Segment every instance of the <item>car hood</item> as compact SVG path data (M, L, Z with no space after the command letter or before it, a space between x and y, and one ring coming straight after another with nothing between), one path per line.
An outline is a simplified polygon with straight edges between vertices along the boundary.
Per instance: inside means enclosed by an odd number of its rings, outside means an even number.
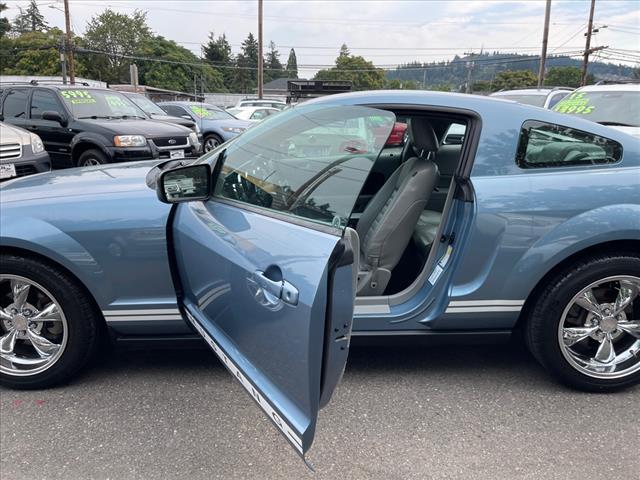
M202 124L209 124L217 126L221 128L228 127L237 127L246 129L253 125L251 122L245 120L237 119L228 119L214 120L202 119Z
M640 127L632 126L611 126L609 127L623 132L631 135L637 138L640 138Z
M5 144L19 143L20 144L29 144L31 140L29 132L20 128L4 123L0 123L0 143Z
M0 184L0 198L3 204L22 201L37 201L48 205L52 199L73 197L108 198L103 196L126 192L148 194L155 197L155 191L149 188L145 182L146 175L159 161L144 161L128 163L69 169L23 177Z
M153 113L151 116L153 120L171 123L183 126L189 128L196 126L194 121L179 117L167 115L162 115Z
M148 138L170 136L185 136L189 134L191 130L182 126L164 121L148 119L82 119L83 122L90 122L94 125L98 125L104 129L109 131L116 135L143 135Z

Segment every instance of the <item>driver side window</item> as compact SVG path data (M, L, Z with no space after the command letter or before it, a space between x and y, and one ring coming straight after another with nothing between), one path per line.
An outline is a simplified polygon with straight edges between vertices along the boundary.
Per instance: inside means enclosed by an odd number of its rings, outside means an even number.
M216 196L342 228L346 225L358 195L395 122L393 113L365 107L343 106L307 106L294 109L266 119L231 142L222 156L223 165L214 192ZM380 117L387 131L380 132ZM367 121L375 116L378 122ZM378 124L377 131L372 128Z

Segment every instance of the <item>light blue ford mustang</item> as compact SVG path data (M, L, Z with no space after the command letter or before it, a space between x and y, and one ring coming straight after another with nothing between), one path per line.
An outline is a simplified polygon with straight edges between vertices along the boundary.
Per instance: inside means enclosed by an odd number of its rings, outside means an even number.
M508 335L520 329L532 353L557 379L586 390L614 390L640 381L640 146L637 139L596 123L506 101L466 95L395 91L338 95L309 102L272 117L190 164L131 163L42 174L5 183L1 188L0 365L3 385L36 389L68 379L83 366L107 331L126 338L202 336L300 454L304 454L313 440L317 410L328 401L342 374L352 336ZM401 144L388 141L403 123L408 133Z

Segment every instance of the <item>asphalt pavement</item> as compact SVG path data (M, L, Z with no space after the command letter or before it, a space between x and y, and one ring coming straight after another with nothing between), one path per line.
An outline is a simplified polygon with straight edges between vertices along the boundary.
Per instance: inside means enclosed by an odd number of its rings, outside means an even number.
M640 387L613 394L588 394L572 391L556 383L518 346L403 347L353 347L345 377L329 405L320 413L316 438L308 458L317 471L311 472L214 356L205 349L121 351L110 352L73 383L59 388L32 392L0 390L0 479L342 479L607 479L636 479L640 471Z

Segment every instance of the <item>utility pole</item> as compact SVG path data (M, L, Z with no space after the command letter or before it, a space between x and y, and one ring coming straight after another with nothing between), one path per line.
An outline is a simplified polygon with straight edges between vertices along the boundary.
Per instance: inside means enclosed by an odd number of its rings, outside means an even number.
M68 0L64 0L64 8L66 31L66 50L68 62L69 70L69 76L70 82L73 86L75 83L75 66L74 55L72 45L72 41L70 21L69 5Z
M471 94L472 92L471 84L472 80L472 72L474 68L474 61L473 59L475 55L473 52L465 52L465 55L470 57L470 60L467 60L466 64L467 70L467 81L465 91L465 93Z
M62 80L65 85L67 84L67 72L65 55L64 50L65 52L65 36L61 35L59 42L59 53L61 65Z
M547 52L549 30L549 26L551 5L551 0L546 0L545 16L542 45L542 50L540 60L538 79L538 88L542 87L544 81L545 71L545 67Z
M581 84L582 86L586 85L588 64L590 51L591 38L593 27L593 21L595 5L595 0L591 0L590 10L588 23L586 37L586 42L583 60L581 80Z
M263 80L264 82L263 73L263 0L258 0L258 80L258 98L261 99L263 98Z

